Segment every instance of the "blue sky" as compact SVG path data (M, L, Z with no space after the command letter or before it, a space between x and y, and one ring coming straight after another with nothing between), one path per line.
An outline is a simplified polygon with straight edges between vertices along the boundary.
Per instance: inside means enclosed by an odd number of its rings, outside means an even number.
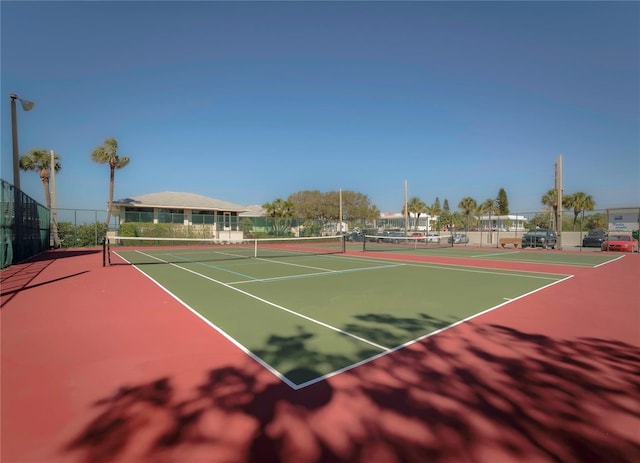
M20 155L34 148L54 149L61 157L62 168L57 177L58 208L106 209L109 167L92 162L89 154L109 136L118 139L120 154L131 157L130 165L116 172L115 199L163 191L191 192L243 205L262 204L301 190L353 190L367 195L382 212L399 212L403 207L405 179L409 194L431 204L438 197L453 208L467 195L480 202L505 188L512 213L540 211L540 198L553 185L555 160L562 153L564 194L582 191L593 196L597 208L640 205L640 3L636 2L204 2L1 2L2 178L12 183L10 92L37 103L31 112L18 111ZM22 189L44 203L41 183L36 173L21 173Z

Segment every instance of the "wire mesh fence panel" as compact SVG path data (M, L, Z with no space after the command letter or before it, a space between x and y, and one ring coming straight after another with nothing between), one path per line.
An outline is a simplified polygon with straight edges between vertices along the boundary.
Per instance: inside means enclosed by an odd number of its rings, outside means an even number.
M53 213L56 219L57 230L61 247L84 247L101 245L108 228L114 230L118 228L116 217L111 217L109 227L105 224L107 212L102 210L76 209L56 209Z
M1 180L1 207L0 266L3 268L14 263L22 261L48 248L50 235L50 222L49 209L13 186L7 182Z

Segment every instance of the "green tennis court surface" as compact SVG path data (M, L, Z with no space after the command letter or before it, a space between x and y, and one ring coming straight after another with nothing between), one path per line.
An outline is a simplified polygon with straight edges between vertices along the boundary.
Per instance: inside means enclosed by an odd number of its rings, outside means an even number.
M381 257L389 252L418 255L430 255L434 256L481 259L551 264L587 267L594 267L619 258L619 254L587 250L580 252L563 253L554 250L532 249L525 249L479 248L472 248L464 246L456 246L423 248L399 245L395 246L387 244L377 247ZM362 243L347 243L347 250L356 252L362 250ZM367 251L376 252L376 245L367 246Z
M564 279L566 275L483 269L369 259L343 255L313 255L267 259L253 258L190 262L185 254L178 263L174 253L165 251L134 251L118 250L117 254L131 263L181 301L191 310L234 342L293 388L299 388L379 356L466 319Z

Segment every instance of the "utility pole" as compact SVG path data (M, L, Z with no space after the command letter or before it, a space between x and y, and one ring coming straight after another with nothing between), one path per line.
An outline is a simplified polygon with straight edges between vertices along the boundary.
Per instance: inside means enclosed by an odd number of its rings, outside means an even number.
M561 237L562 233L562 219L563 213L562 208L563 196L562 173L562 156L560 153L555 164L555 184L557 207L556 219L555 228L556 226L557 242L556 246L560 251L562 248L562 241Z

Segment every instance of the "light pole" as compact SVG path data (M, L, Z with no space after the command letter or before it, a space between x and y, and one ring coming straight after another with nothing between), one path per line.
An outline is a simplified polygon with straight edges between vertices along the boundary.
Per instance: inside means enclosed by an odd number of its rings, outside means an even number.
M16 100L20 101L21 104L24 111L29 111L34 107L35 103L20 98L15 94L10 94L11 106L12 139L13 147L13 180L14 188L20 190L19 162L18 136L16 106Z
M30 101L21 99L14 93L10 94L11 106L12 139L13 155L14 212L14 228L13 247L14 251L12 252L13 258L20 260L24 258L22 240L22 223L23 219L22 212L22 196L20 187L19 162L18 136L16 106L16 100L19 100L24 111L29 111L34 107L34 103Z

